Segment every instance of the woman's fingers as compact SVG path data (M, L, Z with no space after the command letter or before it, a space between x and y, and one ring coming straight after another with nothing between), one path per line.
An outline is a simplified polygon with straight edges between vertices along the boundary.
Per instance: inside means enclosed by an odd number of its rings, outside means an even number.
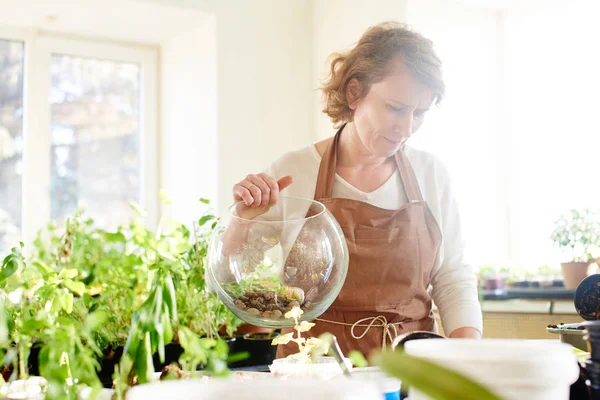
M268 185L269 189L269 202L265 205L273 206L278 202L279 194L279 187L277 182L274 178L264 173L262 173L257 176L260 178ZM263 202L264 204L264 197Z
M253 206L258 207L264 207L269 206L271 189L267 183L263 178L258 175L249 174L246 179L252 185L249 189L253 195L255 201Z
M277 181L270 176L264 173L257 174L259 175L250 174L245 179L233 186L234 201L244 201L245 204L254 208L261 207L266 207L274 205L279 201L279 192L289 186L293 181L291 176L285 176Z
M284 176L277 182L279 191L281 191L285 189L285 188L289 186L293 183L293 179L292 176Z

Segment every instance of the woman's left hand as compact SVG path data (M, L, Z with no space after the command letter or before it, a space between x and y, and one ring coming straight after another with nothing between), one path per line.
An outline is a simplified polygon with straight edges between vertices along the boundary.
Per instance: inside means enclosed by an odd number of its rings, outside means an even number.
M463 327L455 330L451 333L449 337L452 338L468 338L481 339L482 335L481 334L477 329L470 327Z

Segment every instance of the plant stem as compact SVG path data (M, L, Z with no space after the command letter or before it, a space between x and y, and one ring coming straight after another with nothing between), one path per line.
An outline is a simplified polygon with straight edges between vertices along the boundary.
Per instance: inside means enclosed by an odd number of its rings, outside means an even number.
M19 344L19 371L20 379L27 379L28 375L26 357L26 350L25 346L22 341Z

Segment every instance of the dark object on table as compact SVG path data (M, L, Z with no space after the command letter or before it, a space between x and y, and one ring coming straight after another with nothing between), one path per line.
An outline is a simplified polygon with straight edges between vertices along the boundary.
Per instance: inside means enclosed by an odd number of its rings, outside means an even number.
M591 400L588 392L588 388L586 384L587 377L585 369L582 365L578 363L580 371L579 377L577 381L571 385L570 389L569 398L571 400Z
M593 274L582 280L576 289L574 304L577 311L582 318L589 321L599 319L600 315L600 274Z
M600 362L595 361L591 359L587 359L585 365L585 369L587 378L586 383L590 400L600 400Z
M402 349L405 343L412 340L431 339L445 339L445 337L436 333L427 331L413 331L403 335L396 337L392 343L392 349L396 349L398 346ZM400 400L407 399L408 391L409 389L406 384L402 383L401 386Z
M590 400L600 400L600 321L587 321L582 324L585 328L585 334L584 338L589 344L591 358L585 361L585 380Z
M277 346L272 345L272 339L280 333L275 332L273 333L258 333L246 334L229 340L230 355L238 353L248 352L249 356L247 359L228 364L230 368L236 368L263 365L271 365L276 356Z
M396 349L399 345L402 348L406 342L413 340L428 339L445 339L445 337L436 333L427 331L413 331L403 335L399 336L395 338L392 344L392 349Z

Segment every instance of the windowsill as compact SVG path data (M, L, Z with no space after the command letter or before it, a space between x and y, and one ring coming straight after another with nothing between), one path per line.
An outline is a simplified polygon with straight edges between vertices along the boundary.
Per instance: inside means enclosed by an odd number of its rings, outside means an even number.
M512 313L535 314L546 314L550 315L561 314L573 314L577 315L574 305L572 300L541 300L519 299L512 299L508 300L486 300L481 303L483 313Z

